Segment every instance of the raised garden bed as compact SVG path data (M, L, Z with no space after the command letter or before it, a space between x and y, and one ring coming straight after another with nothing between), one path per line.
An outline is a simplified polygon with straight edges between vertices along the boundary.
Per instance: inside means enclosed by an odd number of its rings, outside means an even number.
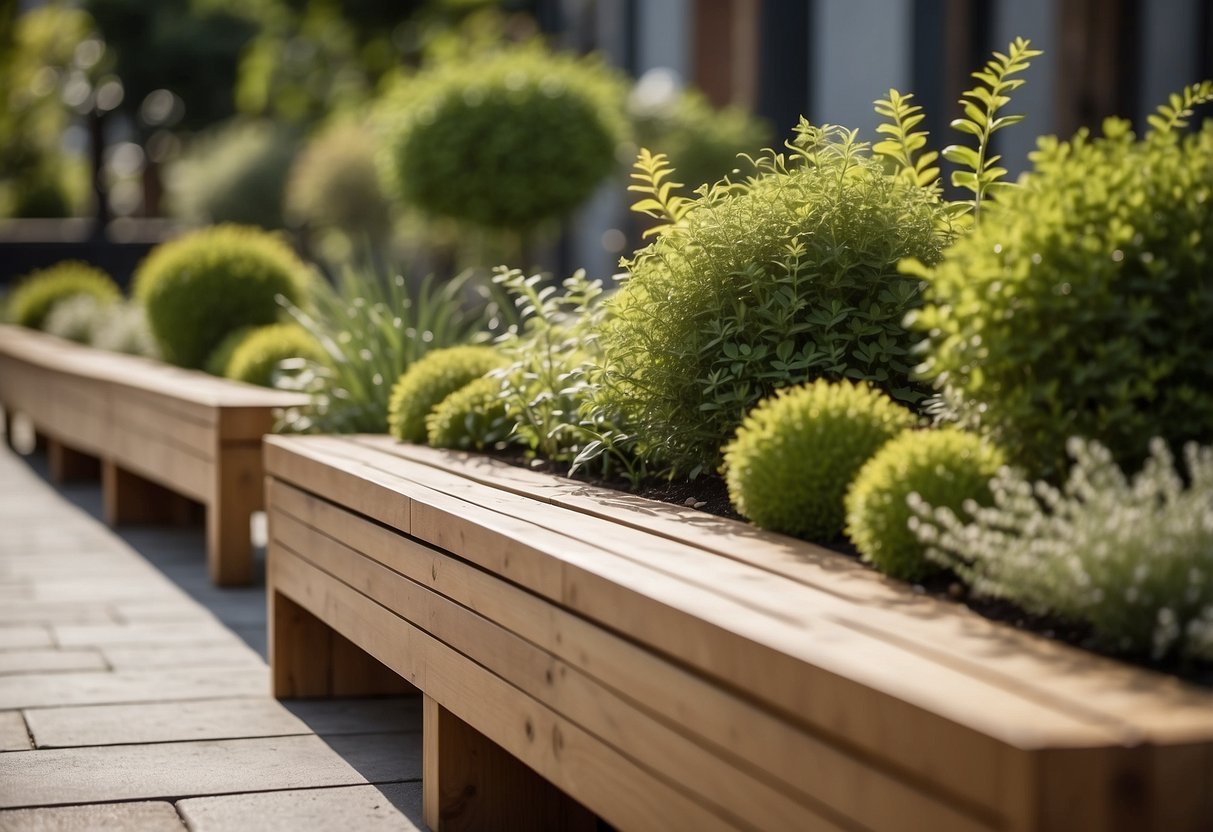
M291 697L386 692L410 683L425 695L425 815L433 829L469 828L506 815L534 828L592 828L594 814L617 828L953 830L1200 830L1213 818L1213 692L985 620L962 606L919 595L835 553L719 517L508 466L495 460L396 444L384 437L270 437L266 443L270 551L271 655L276 696Z
M31 330L0 325L0 403L7 417L18 411L29 418L47 445L52 475L61 480L101 472L107 520L112 523L182 521L194 514L193 503L201 503L206 509L208 563L212 580L219 585L247 584L254 578L249 515L263 507L261 438L272 429L275 409L301 404L303 397L224 380L145 359L85 347Z

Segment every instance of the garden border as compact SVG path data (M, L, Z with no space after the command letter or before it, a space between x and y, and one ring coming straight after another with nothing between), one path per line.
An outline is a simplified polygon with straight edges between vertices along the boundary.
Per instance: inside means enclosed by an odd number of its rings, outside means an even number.
M230 381L144 358L93 349L32 330L0 325L0 397L12 442L11 417L17 411L30 419L46 445L52 477L59 481L102 475L106 520L112 524L150 522L187 522L196 514L194 501L206 507L208 567L216 585L242 585L253 581L253 557L249 526L251 513L263 507L261 438L273 429L275 409L306 404L306 397Z
M577 825L590 810L621 829L691 826L704 829L1198 830L1213 816L1213 693L981 618L962 606L917 594L842 555L732 521L506 465L488 458L396 444L386 437L269 437L265 446L270 530L270 647L276 696L285 697L397 692L403 679L426 695L425 817L434 829L458 829L502 808Z

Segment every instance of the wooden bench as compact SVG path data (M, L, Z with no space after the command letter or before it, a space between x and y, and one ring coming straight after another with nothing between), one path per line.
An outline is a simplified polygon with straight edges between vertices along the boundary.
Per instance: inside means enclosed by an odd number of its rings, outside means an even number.
M8 420L17 411L29 418L45 441L52 475L60 481L101 474L107 520L112 523L183 522L194 516L197 502L205 506L209 571L212 579L218 585L248 584L254 577L249 515L263 507L261 436L272 429L275 408L301 405L304 397L225 380L138 357L100 351L27 329L0 325L0 403Z
M301 697L397 692L405 681L424 694L424 813L431 828L592 828L596 815L621 830L1125 830L1207 830L1213 827L1213 692L990 622L960 606L917 594L836 553L709 515L511 467L489 459L395 444L386 437L274 437L266 439L271 662L276 696Z

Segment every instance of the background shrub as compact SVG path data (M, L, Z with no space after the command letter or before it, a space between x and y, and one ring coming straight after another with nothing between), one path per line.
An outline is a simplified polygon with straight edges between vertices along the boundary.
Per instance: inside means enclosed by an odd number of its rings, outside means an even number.
M196 224L233 223L276 229L284 227L283 199L286 181L299 144L297 135L291 131L267 121L237 121L222 124L193 140L182 157L174 163L168 172L167 182L169 198L174 214Z
M378 110L391 164L391 178L405 202L428 213L491 228L524 229L546 219L562 217L583 202L615 166L617 146L625 136L622 82L598 60L551 53L536 45L505 49L474 60L447 61L399 83Z
M401 441L424 442L427 434L426 417L446 397L505 362L496 350L483 346L463 345L432 351L413 364L399 379L392 391L389 403L389 429L391 434Z
M1160 435L1170 443L1213 440L1213 247L1213 124L1185 139L1164 131L1135 142L1125 122L1108 120L1103 138L1090 139L1083 130L1070 142L1043 139L1024 187L1005 192L992 202L979 227L948 250L942 262L928 271L927 303L914 324L926 336L930 352L923 371L941 390L950 415L988 430L1015 461L1044 476L1064 469L1065 440L1075 434L1099 440L1122 462L1136 465L1145 455L1148 436Z
M233 346L223 369L223 376L230 379L267 387L272 386L281 362L290 359L304 359L322 363L327 358L319 344L306 330L294 323L279 323L251 329Z
M758 162L754 177L741 184L715 187L688 205L682 218L626 263L630 277L613 300L602 336L604 370L600 404L623 414L649 450L681 472L716 468L721 447L754 404L779 388L818 378L868 380L905 402L915 402L923 395L910 380L912 338L902 325L905 312L919 303L920 280L897 273L897 262L906 255L935 263L944 244L945 209L933 190L897 179L842 130L821 131L802 122L789 159L768 154Z
M444 398L426 417L426 443L432 447L468 450L484 450L504 441L510 434L511 424L501 394L501 382L498 378L485 376L473 381Z
M100 349L153 358L159 358L160 354L154 337L147 322L145 308L137 302L112 303L93 331L92 345Z
M1009 599L1032 612L1057 615L1090 624L1096 641L1109 649L1161 659L1171 657L1213 660L1213 448L1187 444L1185 451L1188 485L1177 471L1166 441L1154 439L1142 471L1131 479L1121 471L1109 450L1094 442L1072 439L1067 447L1075 463L1062 490L1043 482L1034 483L1006 468L991 483L994 507L965 506L961 514L914 500L912 506L921 519L914 527L932 557L955 570L980 594Z
M816 381L810 384L781 391L759 403L746 418L724 451L725 475L731 500L737 511L761 527L824 542L837 538L843 530L845 491L862 465L888 440L915 423L913 413L865 383Z
M236 226L219 226L197 231L157 246L139 266L134 277L134 296L146 306L149 324L166 359L181 366L199 368L227 334L243 327L274 323L281 309L275 299L279 295L296 303L302 302L308 291L309 276L307 268L280 237L255 229Z
M79 295L91 296L101 303L109 303L118 300L122 294L117 285L107 273L91 265L78 261L63 261L45 269L36 271L23 278L9 296L7 305L8 319L19 325L37 329L43 326L47 317L55 305L68 298Z
M745 168L746 162L737 158L739 153L756 154L771 141L771 126L738 107L714 108L698 90L650 90L649 75L645 74L628 100L637 145L666 155L677 169L678 179L693 189L702 184L715 182L737 168ZM662 76L653 76L659 84Z
M987 506L992 500L988 484L1005 462L1001 452L977 436L951 428L905 432L886 443L859 471L846 494L847 534L863 558L884 573L908 581L919 580L940 567L926 557L926 549L908 525L913 514L906 499L912 493L934 506L958 510L968 501Z
M106 315L109 304L99 301L95 296L88 294L78 294L67 297L53 305L43 324L43 330L50 334L82 344L92 344L95 330Z
M390 220L389 204L383 190L375 160L375 144L369 127L354 123L341 123L324 131L311 139L293 163L286 190L286 215L293 224L304 224L317 228L333 228L355 235L367 235L377 240L387 232Z

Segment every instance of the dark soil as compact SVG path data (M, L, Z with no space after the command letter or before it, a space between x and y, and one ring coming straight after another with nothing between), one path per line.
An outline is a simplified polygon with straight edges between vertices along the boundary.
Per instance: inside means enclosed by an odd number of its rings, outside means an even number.
M1136 656L1108 651L1095 642L1089 625L1052 616L1033 615L1008 600L973 595L959 578L950 572L945 572L913 585L914 591L938 598L960 603L987 619L1063 642L1092 652L1175 676L1204 687L1213 687L1213 663L1182 665L1176 661L1158 662L1146 656ZM721 517L743 521L731 504L724 479L716 475L703 475L692 481L651 480L634 490L628 482L574 475L576 479L598 486L633 493L646 498L681 506L688 506ZM562 476L568 475L566 471L545 461L529 461L516 453L497 453L498 457L509 463ZM858 559L858 553L847 540L823 545L843 556Z

